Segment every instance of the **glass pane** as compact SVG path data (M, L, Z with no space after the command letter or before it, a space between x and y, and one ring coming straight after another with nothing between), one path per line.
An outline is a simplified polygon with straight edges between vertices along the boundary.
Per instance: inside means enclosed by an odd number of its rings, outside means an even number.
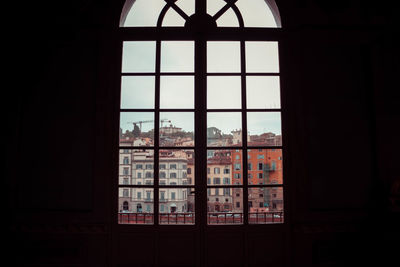
M207 72L240 72L240 42L235 41L227 42L213 42L209 41L211 42L207 42Z
M154 224L153 217L154 202L153 199L153 188L123 188L119 188L118 224Z
M160 81L160 108L194 108L194 76L161 76Z
M248 184L252 185L261 184L283 184L283 172L282 149L252 149L247 151L248 163Z
M247 112L247 128L249 137L248 138L248 146L282 146L281 125L281 116L280 112Z
M183 17L178 14L173 8L170 8L167 12L164 18L163 22L163 26L184 26L185 22L186 22ZM194 1L192 0L180 0L174 3L187 15L190 16L194 13Z
M161 44L161 72L194 72L194 41L163 41Z
M154 134L154 112L120 112L120 143L122 142L125 144L129 143L130 146L153 146Z
M194 188L160 188L159 195L159 220L160 224L195 224L195 197Z
M245 45L246 47L245 52L246 50L246 71L250 73L259 72L279 73L279 59L278 46L278 42L252 42L248 41Z
M123 76L121 82L121 108L154 108L155 83L155 76Z
M170 27L179 26L183 27L185 23L186 22L184 18L177 13L174 9L170 8L165 15L164 19L163 20L162 26L167 27L172 26Z
M244 22L245 27L267 27L276 28L277 25L270 9L265 0L239 0L236 4L240 11L242 15Z
M238 27L239 25L238 20L236 15L232 9L228 9L222 16L217 19L217 26L220 27ZM207 0L207 13L213 16L226 5L226 2L222 0Z
M208 76L207 79L207 108L210 109L241 108L241 76Z
M207 0L207 4L206 2L207 8L207 13L212 16L213 16L222 8L226 5L226 2L222 0Z
M154 150L142 150L135 149L137 150L132 150L132 185L153 185L154 181Z
M249 224L255 224L278 223L284 223L284 214L283 191L283 187L262 187L260 188L249 188L248 191L249 217Z
M160 112L160 146L194 146L194 112Z
M207 150L207 185L225 186L229 186L233 184L241 184L241 150L238 150L238 152L234 152L237 150Z
M207 188L207 211L208 209L207 218L208 224L243 224L243 188L228 188Z
M247 108L259 108L280 109L280 85L279 76L247 76L246 79L247 101Z
M124 41L123 44L122 69L122 73L126 73L133 72L131 73L144 72L150 73L155 72L155 65L156 41Z
M194 185L195 181L194 168L194 150L161 149L159 153L159 185Z
M178 0L176 3L177 6L183 10L186 14L186 15L190 16L195 13L195 0Z
M242 144L242 136L241 117L241 113L237 112L207 112L207 146L238 146Z
M135 0L127 16L123 27L153 26L153 27L157 25L157 21L160 13L162 9L165 5L165 0Z

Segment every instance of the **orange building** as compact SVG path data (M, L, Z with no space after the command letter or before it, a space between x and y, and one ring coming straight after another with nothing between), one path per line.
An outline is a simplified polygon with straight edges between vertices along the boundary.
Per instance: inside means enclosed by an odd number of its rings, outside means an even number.
M248 149L247 153L248 173L248 181L249 185L258 185L283 184L282 149ZM273 188L267 187L263 188L249 189L248 200L250 212L259 212L277 210L283 210L283 191L281 187ZM242 150L232 150L232 184L243 184ZM238 211L242 210L243 201L243 197L239 190L233 195L234 208Z

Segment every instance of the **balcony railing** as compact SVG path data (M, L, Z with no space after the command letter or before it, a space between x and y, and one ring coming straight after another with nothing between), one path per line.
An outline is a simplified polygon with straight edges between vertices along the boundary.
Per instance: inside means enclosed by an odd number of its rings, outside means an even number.
M207 224L212 225L243 224L243 213L221 212L209 212L207 215ZM284 211L275 211L273 212L261 212L249 213L249 224L263 224L284 223ZM195 224L195 213L191 212L185 213L159 213L159 224ZM127 212L125 213L118 213L118 224L154 224L154 213L133 213Z

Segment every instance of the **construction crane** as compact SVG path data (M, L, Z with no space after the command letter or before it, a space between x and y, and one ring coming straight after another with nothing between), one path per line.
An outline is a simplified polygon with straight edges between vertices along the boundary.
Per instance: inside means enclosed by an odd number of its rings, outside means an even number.
M139 128L141 133L142 127L142 123L154 122L153 121L155 120L147 120L145 121L130 122L126 122L129 124L133 124L134 128L135 128L136 125L139 124Z
M141 133L142 127L142 123L145 123L154 122L154 120L147 120L145 121L130 122L126 122L129 124L133 124L134 127L139 124L139 127ZM171 122L171 120L166 119L162 119L160 120L161 122L161 127L163 127L163 123L166 122L172 123Z

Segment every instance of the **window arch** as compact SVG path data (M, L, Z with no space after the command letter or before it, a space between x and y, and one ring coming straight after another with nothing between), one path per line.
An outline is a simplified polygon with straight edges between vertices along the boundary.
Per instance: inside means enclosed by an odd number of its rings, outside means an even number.
M283 193L284 189L282 168L269 168L277 158L282 158L283 151L281 125L280 76L277 30L281 25L279 13L274 0L127 0L121 13L122 53L120 124L120 150L129 148L132 163L151 162L154 169L153 182L145 185L138 184L134 178L129 185L119 185L120 188L131 188L140 192L152 192L151 197L141 200L132 200L132 205L144 205L153 218L146 223L158 225L166 221L171 224L169 214L160 211L161 204L168 207L168 200L159 198L160 189L174 190L177 196L174 200L179 206L196 207L189 212L182 213L184 224L236 224L241 225L283 223ZM219 192L224 192L224 209L218 209ZM213 170L213 179L207 179L207 172ZM187 166L192 172L183 172L181 166ZM159 178L174 179L160 183ZM230 183L212 182L224 179ZM175 224L181 224L180 220L175 216ZM127 222L122 218L120 213L120 222ZM225 212L222 221L220 212ZM250 166L263 166L256 169Z
M157 26L159 19L168 21L162 26L183 26L186 19L195 13L195 0L189 0L169 1L159 0L126 0L120 18L120 27L152 27ZM216 18L218 26L240 26L238 21L243 12L244 26L249 27L261 27L280 28L282 25L279 10L276 4L275 0L221 0L207 0L207 13ZM136 14L147 14L142 16Z

